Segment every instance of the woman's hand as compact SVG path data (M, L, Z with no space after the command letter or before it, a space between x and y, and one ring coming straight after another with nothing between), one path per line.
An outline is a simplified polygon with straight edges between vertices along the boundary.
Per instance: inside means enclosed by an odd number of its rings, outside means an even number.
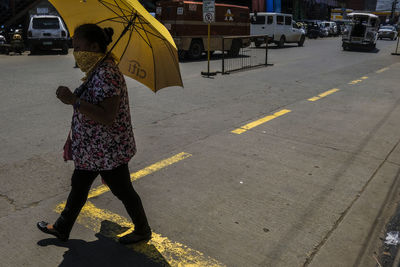
M75 102L77 98L77 96L73 94L69 88L64 86L59 86L57 90L56 89L56 94L57 98L65 104L69 105L73 105Z

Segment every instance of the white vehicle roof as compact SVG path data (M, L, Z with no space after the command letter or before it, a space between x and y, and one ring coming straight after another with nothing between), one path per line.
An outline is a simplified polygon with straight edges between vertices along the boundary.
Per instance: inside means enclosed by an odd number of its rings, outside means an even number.
M368 16L373 18L377 18L379 17L373 14L368 13L354 12L347 15L350 16Z
M292 14L277 13L273 12L257 12L257 14L256 12L257 16L261 16L272 15L277 15L288 16L292 16ZM255 13L250 13L250 15L255 15Z
M59 16L53 15L34 15L30 18L59 18Z

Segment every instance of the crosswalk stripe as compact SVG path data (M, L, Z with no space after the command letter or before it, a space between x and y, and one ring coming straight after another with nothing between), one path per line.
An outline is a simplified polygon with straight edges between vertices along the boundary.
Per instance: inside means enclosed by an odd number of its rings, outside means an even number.
M196 267L204 266L211 267L221 267L225 265L210 257L204 255L203 253L188 247L181 243L172 241L166 237L164 237L159 234L152 232L152 239L146 243L144 242L128 246L135 251L145 255L153 261L156 262L167 262L170 266L177 267L185 266ZM109 221L116 223L120 227L129 228L131 232L134 226L129 220L119 215L105 209L98 208L92 203L88 201L81 211L80 215L77 219L78 223L95 232L103 234L101 231L102 222ZM104 235L114 239L118 236L124 235L126 232L119 235L111 230L104 230ZM62 203L57 206L55 210L57 213L61 213L65 206L65 203Z
M181 152L181 153L151 165L143 169L131 174L131 181L134 181L148 175L153 173L161 169L171 165L189 157L193 156L192 155L184 152ZM98 187L91 190L88 197L90 199L98 196L111 190L107 187L108 186L102 185Z

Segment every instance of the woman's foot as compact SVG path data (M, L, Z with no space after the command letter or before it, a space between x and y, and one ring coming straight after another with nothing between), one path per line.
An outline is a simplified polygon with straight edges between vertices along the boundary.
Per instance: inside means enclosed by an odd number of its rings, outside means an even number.
M119 243L124 244L129 244L136 243L142 241L147 241L151 239L152 233L151 231L143 233L139 233L134 231L134 232L131 233L121 237L120 239L119 237Z
M56 236L59 240L64 241L64 242L68 240L68 236L65 236L67 235L61 233L53 227L54 226L49 224L49 223L42 221L40 222L38 222L37 225L38 229L47 234L50 234Z

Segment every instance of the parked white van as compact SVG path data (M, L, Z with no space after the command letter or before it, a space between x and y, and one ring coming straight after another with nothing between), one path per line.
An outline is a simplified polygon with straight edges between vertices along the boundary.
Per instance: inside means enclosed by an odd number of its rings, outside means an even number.
M50 50L56 48L62 49L63 54L68 54L68 33L66 28L63 22L59 16L49 15L36 15L31 17L28 29L28 41L32 54L39 50Z
M304 30L299 28L292 18L291 14L276 13L262 12L257 13L250 13L251 20L250 33L252 35L268 35L269 39L269 42L273 42L279 46L277 47L283 47L285 43L296 43L300 46L303 46L305 39L305 34ZM263 39L254 38L255 46L260 46L264 42Z

